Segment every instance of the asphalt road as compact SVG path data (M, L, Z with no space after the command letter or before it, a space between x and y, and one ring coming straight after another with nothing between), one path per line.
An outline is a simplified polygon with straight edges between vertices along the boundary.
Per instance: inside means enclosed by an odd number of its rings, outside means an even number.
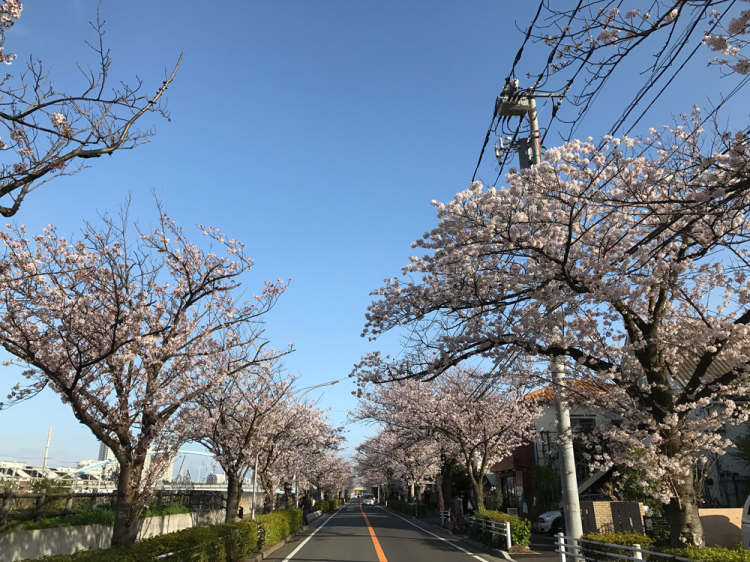
M278 562L306 562L319 561L342 562L472 562L476 560L483 562L504 562L503 559L473 550L453 537L442 535L414 522L411 518L399 516L381 507L362 506L358 503L349 503L329 517L323 517L316 521L305 531L266 559Z

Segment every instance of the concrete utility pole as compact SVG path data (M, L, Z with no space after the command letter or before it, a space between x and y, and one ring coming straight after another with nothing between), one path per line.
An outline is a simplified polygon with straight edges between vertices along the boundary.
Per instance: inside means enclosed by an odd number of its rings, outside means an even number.
M52 428L49 428L48 433L45 450L42 468L46 470L47 464L48 454L50 443L51 438Z
M564 510L564 517L567 527L565 532L569 537L580 538L583 534L573 444L573 437L570 422L569 408L565 388L565 357L556 357L551 364L554 380L553 384L558 425L558 446L562 460L561 474Z
M257 452L255 459L255 463L253 468L254 476L253 481L252 500L251 515L251 519L254 519L255 515L255 505L257 486L257 471L259 460L259 455Z
M553 391L555 399L558 425L559 450L562 462L561 475L564 509L564 517L567 535L579 539L583 534L574 456L569 410L565 392L565 357L556 357L551 364L553 379ZM536 104L536 97L556 98L564 94L544 94L531 91L518 92L518 80L506 84L497 102L499 117L517 116L521 118L528 114L530 129L530 139L516 139L516 143L505 148L502 139L494 152L501 163L500 151L514 149L518 150L520 165L522 169L541 163L541 142Z

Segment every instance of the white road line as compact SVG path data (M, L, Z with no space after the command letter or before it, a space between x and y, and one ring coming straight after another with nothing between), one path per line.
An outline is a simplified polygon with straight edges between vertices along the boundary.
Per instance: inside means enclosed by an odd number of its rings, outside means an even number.
M306 543L338 513L341 509L339 508L336 512L331 515L327 520L313 531L300 545L285 558L283 562L289 562L302 548Z
M455 543L437 535L410 521L406 519L391 512L386 512L406 522L420 530L446 543L472 557L482 562L488 562L487 560L477 555L472 553L465 549L455 544ZM382 506L381 509L386 510Z

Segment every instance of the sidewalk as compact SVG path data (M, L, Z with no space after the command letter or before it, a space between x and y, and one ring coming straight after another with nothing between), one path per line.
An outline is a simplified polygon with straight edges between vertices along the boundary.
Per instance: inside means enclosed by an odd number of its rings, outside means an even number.
M530 561L529 562L559 562L559 554L555 552L554 538L550 535L532 533L530 544L531 552L525 553L509 553L507 557L518 562ZM438 530L447 535L453 535L466 541L469 540L466 534L460 534L449 531L442 526L439 512L430 510L427 516L418 518L418 520L437 528ZM469 541L472 545L480 546L474 541Z

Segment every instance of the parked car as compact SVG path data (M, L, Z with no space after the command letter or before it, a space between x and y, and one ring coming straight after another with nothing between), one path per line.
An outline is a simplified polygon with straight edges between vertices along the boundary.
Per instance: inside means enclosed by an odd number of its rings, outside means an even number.
M549 532L556 533L563 532L564 528L563 512L559 510L552 511L546 512L540 515L538 523L538 531L544 533Z
M361 501L362 505L367 505L374 506L376 502L374 496L371 494L364 494L362 495L362 499Z

